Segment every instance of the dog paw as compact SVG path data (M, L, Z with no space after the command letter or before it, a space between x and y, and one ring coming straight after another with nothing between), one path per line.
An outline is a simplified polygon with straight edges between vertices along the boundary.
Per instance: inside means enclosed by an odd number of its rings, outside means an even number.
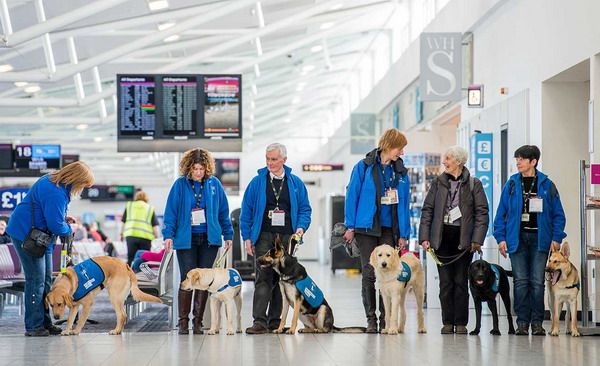
M67 330L63 330L61 333L61 336L69 336L71 335L71 331Z
M307 328L303 328L299 330L298 329L298 333L308 333L307 330Z
M236 333L238 333L238 334L243 332L242 329L238 329L237 328Z
M382 329L380 332L380 334L387 334L388 333L388 329L386 328L387 329Z
M575 329L575 330L571 332L572 337L580 337L581 335L577 329Z
M80 332L75 330L72 330L68 333L71 335L79 335Z
M495 335L496 335L500 336L501 334L501 332L500 331L496 329L492 329L490 332L490 334Z
M559 334L559 330L557 329L553 330L552 330L548 333L550 333L550 335L554 336L558 336Z
M114 329L110 331L109 334L110 335L120 335L121 333L122 332L115 330L117 329Z
M209 329L207 333L209 335L214 335L218 334L218 330L214 329Z
M396 329L389 329L387 332L388 335L396 335L398 334L398 330Z
M286 334L290 334L291 335L295 334L295 329L288 329L286 332Z
M424 328L420 328L418 331L418 333L423 334L427 333L427 330Z
M282 334L284 332L284 328L279 328L272 331L275 334Z
M476 329L472 331L468 334L471 335L479 335L480 331L479 329Z
M236 333L232 330L234 329L228 329L226 334L229 335L233 335Z

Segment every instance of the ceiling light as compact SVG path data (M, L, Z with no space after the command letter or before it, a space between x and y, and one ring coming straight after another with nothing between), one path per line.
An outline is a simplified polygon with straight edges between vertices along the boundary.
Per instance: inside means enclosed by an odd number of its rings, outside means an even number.
M29 82L19 81L17 82L16 82L13 84L17 87L23 87L29 84L27 83Z
M293 97L292 104L299 104L301 100L300 99L299 97L295 97L294 99Z
M169 7L169 4L167 0L153 0L155 1L150 1L148 2L148 6L151 11L156 11L164 9Z
M175 35L170 36L164 39L163 41L166 42L172 42L176 41L180 39L180 35L175 34Z
M131 161L131 157L128 156L124 158L125 163L126 162L130 162Z
M290 123L291 121L291 119L289 118L287 118L283 121L286 123Z
M316 53L321 51L322 49L323 51L323 46L319 45L315 45L317 46L314 46L310 49L312 53Z
M8 72L13 70L13 66L9 64L3 64L1 65L0 66L0 72Z
M94 142L100 142L104 139L102 137L94 137Z
M321 24L320 29L323 30L329 29L333 27L336 24L333 22L328 22Z
M25 87L24 90L27 93L35 93L41 90L41 87L38 85L30 85L32 86Z
M297 92L298 90L298 92L303 90L306 84L305 82L302 82L298 84L296 90Z
M255 118L253 114L250 114L249 119L252 121L254 121Z
M304 67L303 65L302 71L303 73L307 73L315 69L315 66L313 65L305 65Z
M75 127L78 130L82 131L88 128L88 124L80 124Z
M173 22L165 22L163 23L159 23L158 26L159 31L161 31L165 30L174 26L176 24Z

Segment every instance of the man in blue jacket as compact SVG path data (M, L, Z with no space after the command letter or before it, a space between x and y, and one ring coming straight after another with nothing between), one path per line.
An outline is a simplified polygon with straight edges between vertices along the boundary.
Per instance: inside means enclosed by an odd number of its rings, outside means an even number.
M546 332L542 326L544 315L544 274L550 246L558 250L562 241L567 236L564 231L566 220L557 188L549 178L536 168L541 154L539 148L533 145L525 145L516 150L514 155L519 173L512 176L504 186L494 222L494 236L498 243L500 254L506 257L509 253L514 277L514 305L517 316L517 335L528 335L530 324L534 335L544 336Z
M246 189L243 199L240 220L240 229L247 253L257 258L273 248L275 235L280 235L283 243L287 245L291 235L295 233L302 236L310 225L312 209L309 202L307 190L301 179L291 173L291 168L285 165L287 158L287 151L284 145L277 143L273 143L266 148L266 161L267 167L258 170L258 175L254 177ZM278 285L279 277L271 268L262 268L257 265L256 270L255 290L253 300L253 326L246 329L246 334L263 334L278 328L281 314L282 300L280 290Z

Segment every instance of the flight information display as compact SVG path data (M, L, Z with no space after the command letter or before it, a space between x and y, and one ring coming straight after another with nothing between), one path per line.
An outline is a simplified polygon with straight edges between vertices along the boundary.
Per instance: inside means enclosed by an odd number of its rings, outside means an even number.
M12 144L0 144L0 169L13 169L14 167L14 160L13 149Z
M241 124L240 123L241 117L240 92L241 76L204 76L204 135L208 137L215 136L240 137Z
M198 109L197 76L164 76L161 83L162 89L162 126L164 135L183 136L194 136L198 134Z
M15 158L16 168L21 169L41 170L52 169L60 169L61 155L61 149L60 145L39 144L41 145L16 145L15 150Z
M154 76L146 75L148 76L118 76L118 111L119 129L120 135L145 136L153 136L156 128L155 80Z

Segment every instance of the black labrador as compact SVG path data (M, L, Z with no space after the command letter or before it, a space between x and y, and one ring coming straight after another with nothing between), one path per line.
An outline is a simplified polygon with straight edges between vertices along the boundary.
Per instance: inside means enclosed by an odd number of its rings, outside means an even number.
M493 319L493 328L489 333L493 335L501 335L498 326L498 313L496 303L496 296L499 292L506 310L509 326L509 334L514 334L515 330L511 313L510 289L508 275L512 276L512 272L508 272L498 265L489 263L484 260L477 260L470 264L468 273L470 290L474 301L476 312L476 328L468 334L473 335L479 335L481 324L482 302L487 302L489 308L492 313Z

